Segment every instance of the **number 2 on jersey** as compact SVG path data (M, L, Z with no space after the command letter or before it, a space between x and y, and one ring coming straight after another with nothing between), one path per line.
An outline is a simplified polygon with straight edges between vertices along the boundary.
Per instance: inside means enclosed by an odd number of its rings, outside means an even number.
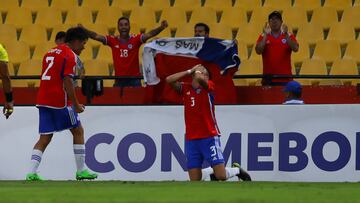
M48 65L41 78L41 80L50 80L51 78L52 77L47 75L47 74L51 67L53 66L54 62L54 57L49 57L51 56L45 58L46 62Z

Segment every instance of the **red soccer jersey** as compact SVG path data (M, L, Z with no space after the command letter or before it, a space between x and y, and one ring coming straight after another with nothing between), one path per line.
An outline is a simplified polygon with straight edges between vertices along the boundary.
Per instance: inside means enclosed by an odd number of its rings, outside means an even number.
M291 55L292 51L286 40L285 34L281 34L280 36L276 38L272 35L268 33L264 51L262 54L263 64L263 74L289 75L293 75L292 74ZM271 81L278 82L287 82L291 79L274 79ZM263 35L260 35L257 41L258 44L263 38ZM290 38L295 41L296 41L295 35L290 34Z
M181 94L183 98L185 119L186 130L186 134L185 136L186 140L190 140L207 138L215 136L220 135L215 116L214 98L212 94L214 90L214 84L212 81L208 81L208 89L202 88L202 87L195 89L192 86L192 84L186 83L181 83Z
M53 108L63 108L67 106L71 106L73 104L67 99L67 95L64 89L64 77L68 76L72 77L76 74L74 72L76 64L76 55L67 45L63 44L52 49L44 56L42 64L42 69L41 80L39 89L37 97L37 106L43 106Z
M142 43L142 34L137 34L139 35L131 35L129 39L126 43L120 41L118 37L108 35L107 37L106 35L107 45L111 47L112 51L113 60L114 62L115 76L140 76L139 63L139 49Z

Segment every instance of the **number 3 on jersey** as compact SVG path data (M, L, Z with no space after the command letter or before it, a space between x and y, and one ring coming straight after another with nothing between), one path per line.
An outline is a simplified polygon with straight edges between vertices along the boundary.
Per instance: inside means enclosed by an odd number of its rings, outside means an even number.
M50 69L50 67L51 69L54 63L54 57L49 57L51 56L45 58L46 62L48 65L46 69L42 75L41 80L50 80L51 78L52 77L47 75L47 74Z
M191 101L191 107L194 107L195 105L195 97L190 97Z

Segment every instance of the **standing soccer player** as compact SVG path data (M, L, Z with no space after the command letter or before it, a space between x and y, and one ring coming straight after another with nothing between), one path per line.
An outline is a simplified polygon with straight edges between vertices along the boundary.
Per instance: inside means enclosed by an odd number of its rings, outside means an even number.
M0 76L2 81L4 93L5 95L5 101L3 109L3 113L5 116L7 120L12 113L13 111L13 97L11 85L11 81L9 76L8 65L7 66L8 61L9 61L7 52L6 51L2 45L0 43Z
M69 129L73 136L73 145L77 169L76 176L76 180L89 179L93 179L97 178L97 174L89 172L85 165L85 156L84 131L79 119L78 114L84 111L84 106L79 103L74 91L73 82L74 71L76 64L77 54L79 56L89 38L85 30L79 27L69 29L66 33L65 42L50 50L43 58L43 66L40 85L37 100L37 107L39 110L39 129L40 137L33 149L30 164L30 170L25 179L34 181L43 179L37 173L44 151L52 139L53 133Z
M167 77L166 81L182 96L184 104L185 122L186 127L185 140L185 149L187 160L188 173L191 181L205 180L209 175L213 173L217 180L226 180L237 175L239 179L247 181L252 181L248 173L242 169L238 163L234 163L232 168L225 167L224 163L225 163L222 152L220 142L220 134L215 117L214 98L212 94L214 90L214 83L209 78L209 73L205 67L201 65L196 65L191 69L173 74ZM179 82L180 79L189 75L193 76L192 83L185 83ZM205 159L211 166L212 170L208 168L202 171L202 164Z

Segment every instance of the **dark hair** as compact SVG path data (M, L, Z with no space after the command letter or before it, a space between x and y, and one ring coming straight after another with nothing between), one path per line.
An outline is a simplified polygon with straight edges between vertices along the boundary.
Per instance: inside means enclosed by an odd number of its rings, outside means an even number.
M118 25L120 21L123 20L127 20L130 25L130 21L129 18L125 17L120 17L118 20Z
M268 19L269 20L274 17L275 17L282 21L282 16L280 12L278 11L273 11L273 12L269 14Z
M83 28L79 27L74 27L69 29L68 29L66 33L65 40L66 43L76 40L84 41L88 39L88 34Z
M65 38L66 34L66 32L62 31L60 31L56 34L55 41L60 39Z
M204 23L197 23L194 27L194 28L199 27L204 27L205 28L205 32L209 34L210 33L210 29L208 25Z

